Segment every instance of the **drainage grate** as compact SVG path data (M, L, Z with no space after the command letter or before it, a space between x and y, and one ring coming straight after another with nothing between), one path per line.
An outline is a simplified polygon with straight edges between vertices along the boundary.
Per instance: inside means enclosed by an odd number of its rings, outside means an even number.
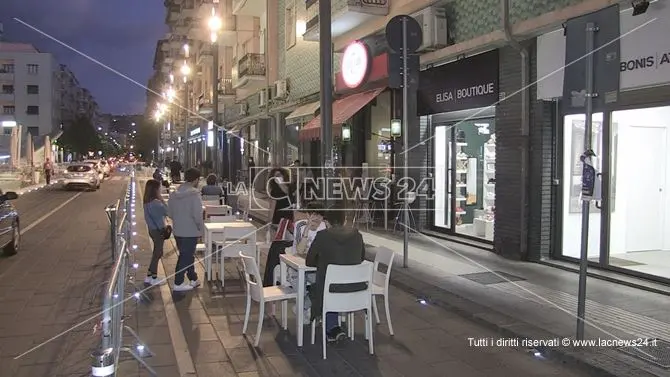
M665 369L670 369L670 342L658 339L648 340L647 345L618 347L618 350Z
M473 273L460 275L459 276L484 285L489 285L503 283L513 281L525 281L526 279L503 272L497 271L492 272Z

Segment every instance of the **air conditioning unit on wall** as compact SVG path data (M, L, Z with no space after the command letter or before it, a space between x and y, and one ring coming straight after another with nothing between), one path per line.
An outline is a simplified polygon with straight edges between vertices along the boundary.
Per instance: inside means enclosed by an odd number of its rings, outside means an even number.
M426 8L412 15L422 27L423 37L423 42L418 51L431 51L446 47L448 44L448 25L445 7L435 5Z
M287 80L283 79L285 80L279 80L275 82L275 88L274 93L275 93L274 97L279 99L283 99L287 98L289 94L288 91L288 85Z
M262 107L266 107L268 104L268 89L266 88L267 89L262 89L259 93L259 106Z

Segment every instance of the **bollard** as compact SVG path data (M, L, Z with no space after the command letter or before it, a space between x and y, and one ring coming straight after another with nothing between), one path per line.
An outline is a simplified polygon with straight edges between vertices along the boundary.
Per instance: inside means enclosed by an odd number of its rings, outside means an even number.
M94 351L91 355L92 359L91 372L91 377L108 377L113 376L115 372L115 368L114 351L111 347L106 349Z

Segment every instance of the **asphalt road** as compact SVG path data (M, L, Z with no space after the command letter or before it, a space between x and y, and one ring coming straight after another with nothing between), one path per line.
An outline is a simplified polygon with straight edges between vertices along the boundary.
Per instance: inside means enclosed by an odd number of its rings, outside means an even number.
M104 207L122 196L128 179L120 176L104 183L99 191L93 192L66 191L53 187L27 193L13 202L19 213L22 232L21 246L18 255L0 257L0 355L1 375L41 377L89 375L90 371L90 351L99 344L99 334L93 334L100 305L99 289L107 277L110 264L109 229Z

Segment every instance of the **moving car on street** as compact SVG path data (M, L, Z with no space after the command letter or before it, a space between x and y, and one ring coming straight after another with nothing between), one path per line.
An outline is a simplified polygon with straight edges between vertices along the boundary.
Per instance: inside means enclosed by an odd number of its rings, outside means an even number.
M66 190L75 189L79 189L96 190L100 188L101 181L100 174L90 163L73 163L68 166L65 173L59 183L61 183Z
M102 182L104 180L105 176L103 169L100 163L100 160L96 160L91 159L87 160L84 160L83 163L89 165L97 172L99 176L99 180Z
M6 255L12 255L17 253L19 249L20 239L20 235L19 216L18 212L11 203L11 200L17 199L18 197L17 193L9 191L3 194L0 189L0 249Z

